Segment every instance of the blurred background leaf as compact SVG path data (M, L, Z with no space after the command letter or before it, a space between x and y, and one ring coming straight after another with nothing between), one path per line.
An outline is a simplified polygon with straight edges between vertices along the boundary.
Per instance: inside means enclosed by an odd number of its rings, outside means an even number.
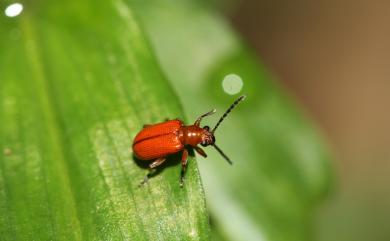
M0 235L2 240L207 240L209 236L209 221L205 206L203 191L195 162L191 157L185 188L179 188L180 167L168 168L152 179L147 187L136 188L147 171L135 163L130 150L132 139L144 124L162 121L166 118L182 118L181 109L176 97L161 72L147 41L133 16L131 7L119 0L115 1L67 1L63 2L53 1L26 2L20 15L12 18L5 15L2 10L0 18L0 77L0 122ZM12 1L1 2L1 9L6 9Z
M224 15L240 33L240 36L250 43L253 52L260 56L265 65L276 75L280 81L300 102L321 129L332 147L332 153L336 160L333 164L337 178L337 187L317 211L313 224L317 240L327 241L331 240L354 241L358 240L371 241L390 241L390 194L388 186L390 179L390 114L389 110L390 97L389 93L390 87L388 61L390 57L390 32L388 27L390 20L390 1L319 0L315 1L299 0L295 1L285 0L276 1L270 0L232 0L236 5L224 10ZM224 0L213 0L219 2Z

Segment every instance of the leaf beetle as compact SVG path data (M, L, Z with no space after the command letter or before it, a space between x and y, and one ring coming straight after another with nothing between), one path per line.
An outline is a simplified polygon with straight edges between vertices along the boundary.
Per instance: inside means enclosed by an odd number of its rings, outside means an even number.
M204 147L211 145L216 149L229 164L233 163L216 144L215 136L214 133L224 119L246 96L242 95L226 110L213 129L211 131L209 126L200 127L201 120L205 117L215 114L216 108L198 117L193 125L186 125L179 119L170 120L160 123L149 125L144 125L143 129L135 136L132 146L133 152L136 158L143 161L152 161L149 165L150 171L141 183L141 185L147 182L149 177L156 169L159 166L165 162L167 156L178 152L182 151L181 160L181 167L180 185L183 186L185 173L187 165L188 149L192 148L199 154L204 157L208 157L207 156L203 149L197 145L200 145Z

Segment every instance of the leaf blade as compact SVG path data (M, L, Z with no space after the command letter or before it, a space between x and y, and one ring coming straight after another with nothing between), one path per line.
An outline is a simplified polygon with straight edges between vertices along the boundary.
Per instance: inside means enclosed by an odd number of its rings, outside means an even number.
M1 188L4 201L0 203L1 210L11 206L8 217L0 214L4 229L0 229L0 233L6 240L47 239L70 240L108 239L121 240L205 240L209 237L208 217L204 203L204 196L195 162L191 157L185 189L179 188L179 167L168 167L159 175L151 180L148 186L138 189L138 184L146 171L134 162L130 148L132 139L143 124L181 116L181 110L174 93L162 74L148 44L131 13L131 9L120 1L113 1L102 4L106 12L102 15L101 9L91 1L80 3L74 2L39 6L26 5L25 12L8 28L20 27L22 37L15 42L7 41L8 47L0 61L1 72L5 74L1 98L2 102L1 115L7 117L1 132L1 148L12 148L13 153L8 156L1 154L1 173L5 173ZM100 20L118 24L111 28L99 25ZM9 97L14 101L13 105L5 110ZM18 158L18 162L11 165L9 158ZM11 127L19 121L24 128ZM20 147L20 142L26 142L27 148ZM83 19L84 13L93 19ZM54 15L57 9L61 9L61 14ZM18 157L26 152L26 159ZM97 16L93 15L90 10L96 10Z

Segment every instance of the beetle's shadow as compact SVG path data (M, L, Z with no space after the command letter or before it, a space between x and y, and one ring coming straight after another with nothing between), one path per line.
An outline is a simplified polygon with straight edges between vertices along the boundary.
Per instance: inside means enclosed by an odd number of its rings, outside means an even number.
M182 151L177 152L179 153L172 154L168 156L164 163L157 167L154 172L151 172L147 173L149 179L150 179L158 175L163 172L166 168L168 168L179 165L181 163ZM149 165L155 160L147 161L138 159L133 153L132 157L137 166L143 169L149 170ZM188 148L189 154L189 156L194 157L194 152L192 148Z
M150 171L145 174L146 176L147 174L148 179L150 179L158 175L164 171L167 168L178 165L181 161L181 156L182 152L179 152L168 156L164 163L159 166L155 168L155 171ZM149 166L154 160L147 161L138 159L133 153L133 158L136 164L141 168L146 170L150 170L149 167Z

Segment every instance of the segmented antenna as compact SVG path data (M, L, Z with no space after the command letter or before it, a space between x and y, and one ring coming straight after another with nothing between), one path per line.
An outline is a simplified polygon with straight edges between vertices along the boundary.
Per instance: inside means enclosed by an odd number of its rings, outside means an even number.
M227 110L220 119L217 123L216 125L211 132L214 133L216 129L217 129L220 124L224 119L231 111L233 109L243 100L247 97L244 95L243 95L239 97Z
M230 159L230 158L226 156L222 150L214 143L211 145L213 145L215 149L219 152L230 165L234 164L233 163Z

